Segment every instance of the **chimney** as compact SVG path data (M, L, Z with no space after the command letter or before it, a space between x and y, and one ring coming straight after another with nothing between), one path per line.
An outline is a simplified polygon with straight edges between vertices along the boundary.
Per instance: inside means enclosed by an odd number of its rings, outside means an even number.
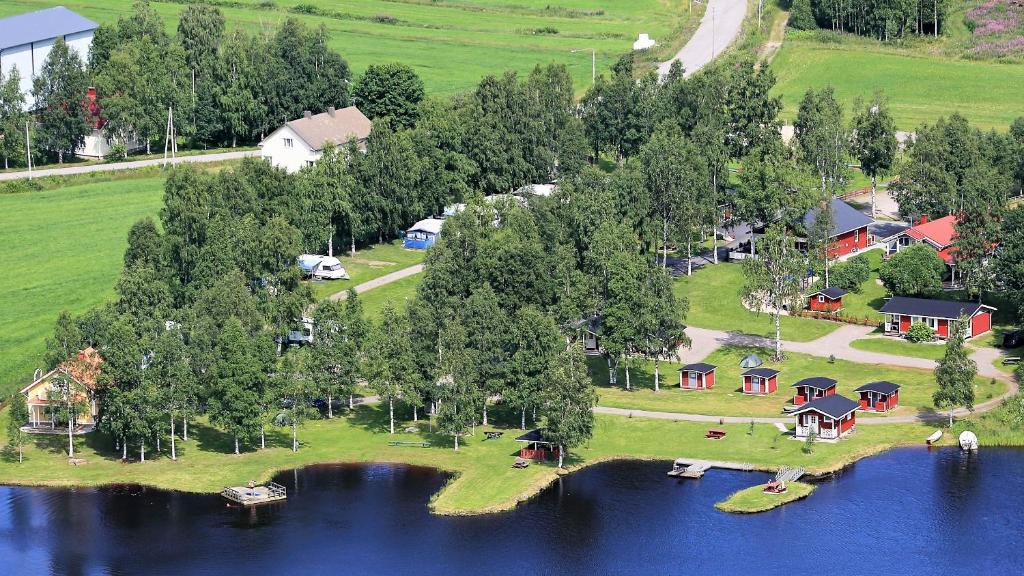
M926 214L922 214L924 215L921 215L916 225L921 225L926 224L929 220L929 216Z
M307 110L306 109L303 113L303 117L308 119L309 118L312 116L311 111Z
M335 111L336 111L334 106L328 106L327 108L327 112L329 116L333 118L335 115Z

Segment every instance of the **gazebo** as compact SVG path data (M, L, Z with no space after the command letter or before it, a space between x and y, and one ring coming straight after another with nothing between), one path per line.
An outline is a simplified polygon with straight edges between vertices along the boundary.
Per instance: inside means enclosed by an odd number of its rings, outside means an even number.
M557 458L559 454L558 446L544 437L544 429L540 428L530 431L516 438L516 441L525 443L520 450L520 457L528 459L539 460L543 461L549 458Z

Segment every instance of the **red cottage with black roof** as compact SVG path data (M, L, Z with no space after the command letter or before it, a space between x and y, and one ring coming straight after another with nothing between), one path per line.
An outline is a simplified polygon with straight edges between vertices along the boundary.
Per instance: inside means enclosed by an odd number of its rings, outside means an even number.
M813 311L833 313L840 311L843 307L842 299L848 292L842 288L832 287L814 292L808 295L808 309Z
M829 258L833 259L868 248L869 243L869 227L874 221L869 217L840 199L832 199L830 206L832 217L832 229L829 240ZM816 217L815 210L809 210L803 218L803 224L806 231L812 230Z
M715 380L715 372L716 366L705 363L694 363L685 365L679 370L680 376L680 388L687 390L692 390L709 389L713 388Z
M818 398L834 395L836 391L837 380L825 377L810 377L799 381L792 385L796 390L793 402L794 405L801 406Z
M898 407L900 386L891 382L885 381L879 381L866 384L859 387L855 390L860 393L860 408L867 411L884 412L892 410Z
M796 421L795 436L799 438L806 438L813 432L817 437L827 440L837 440L855 430L856 424L856 412L860 407L859 403L843 396L836 394L816 399L805 404L794 412Z
M773 393L777 390L777 377L780 372L774 369L757 367L750 369L742 373L742 393L756 395L765 395Z
M879 311L885 315L885 332L891 334L905 335L913 323L926 323L939 338L948 338L950 331L950 325L962 316L967 317L969 324L966 337L971 338L991 330L994 307L978 303L903 297L896 296L889 299Z

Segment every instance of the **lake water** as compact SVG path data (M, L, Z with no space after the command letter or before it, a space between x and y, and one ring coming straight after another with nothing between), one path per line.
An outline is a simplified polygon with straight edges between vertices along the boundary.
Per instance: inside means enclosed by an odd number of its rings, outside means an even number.
M250 510L228 509L219 496L199 496L133 487L76 490L0 487L0 574L202 574L305 575L328 574L496 575L507 574L787 574L802 573L871 574L1024 574L1024 451L988 448L976 454L911 447L862 461L820 487L810 498L764 514L745 516L720 513L712 505L734 491L769 479L766 474L711 471L701 480L674 480L665 476L669 463L625 462L602 464L569 476L513 512L473 517L440 517L429 514L426 504L447 478L431 469L388 465L328 465L281 473L275 480L289 487L288 502Z

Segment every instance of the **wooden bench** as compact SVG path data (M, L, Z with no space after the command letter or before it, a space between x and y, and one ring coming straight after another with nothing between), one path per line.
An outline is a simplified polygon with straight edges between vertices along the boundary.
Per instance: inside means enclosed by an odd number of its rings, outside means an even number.
M707 439L712 439L716 440L721 439L725 437L727 432L725 430L715 429L709 429L704 437Z
M430 447L430 442L424 442L402 441L389 441L388 444L390 446L401 446L424 447L422 448Z
M492 440L500 438L503 434L503 432L497 431L490 431L485 433L486 439L488 440Z

